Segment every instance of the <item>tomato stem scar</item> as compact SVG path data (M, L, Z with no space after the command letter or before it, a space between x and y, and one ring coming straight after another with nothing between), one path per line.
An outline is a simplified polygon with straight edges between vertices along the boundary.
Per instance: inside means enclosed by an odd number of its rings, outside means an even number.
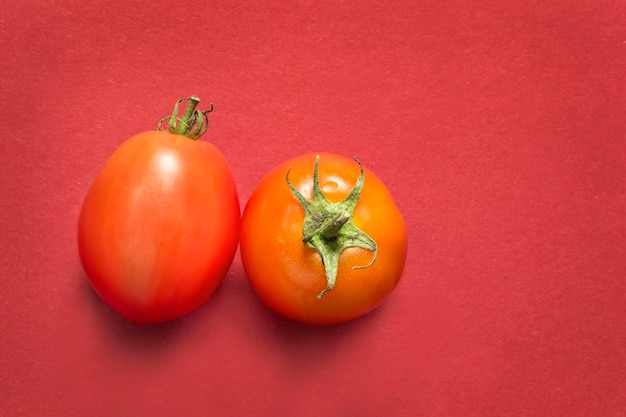
M364 170L359 160L355 158L360 168L360 175L349 196L341 202L331 203L324 195L319 184L319 154L315 162L313 181L313 193L312 200L307 200L293 185L289 179L290 168L286 174L286 181L292 193L301 205L305 215L303 226L303 242L306 246L316 249L321 257L325 270L327 286L316 298L320 299L334 287L337 276L340 254L349 247L360 247L374 252L372 259L367 265L357 266L352 268L367 268L373 264L377 256L377 243L363 231L356 227L351 220L361 194L364 181Z
M202 136L207 131L209 122L208 117L208 113L212 112L214 107L210 102L210 108L204 111L196 110L197 105L201 102L197 96L192 96L178 100L175 104L173 112L170 116L161 119L158 124L157 130L161 131L165 130L162 125L167 121L167 130L169 133L181 135L195 140ZM179 119L179 105L186 101L190 102L183 114Z

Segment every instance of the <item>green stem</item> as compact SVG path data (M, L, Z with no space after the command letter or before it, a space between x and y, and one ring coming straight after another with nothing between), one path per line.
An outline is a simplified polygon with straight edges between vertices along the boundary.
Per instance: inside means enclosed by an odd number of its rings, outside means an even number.
M186 136L191 132L191 127L195 124L196 120L195 110L200 101L199 97L193 96L188 98L189 103L178 126L178 133L181 135Z
M343 210L336 214L332 217L325 220L320 224L313 230L308 232L303 238L303 243L308 243L312 240L314 236L318 235L323 237L329 240L335 237L339 232L346 222L351 219L351 215L347 210Z
M169 133L181 135L192 139L196 139L202 136L208 130L208 118L207 114L213 110L213 105L211 102L209 110L204 111L196 110L197 105L199 104L200 100L196 95L178 100L174 107L173 113L169 116L160 120L157 130L166 130L161 127L167 121L167 130ZM186 109L181 118L178 117L179 109L179 105L185 101L189 102Z
M356 227L352 221L352 216L360 197L364 180L364 171L359 161L355 158L360 168L360 174L354 187L349 196L341 202L331 203L324 195L319 184L318 170L319 166L319 155L316 159L313 176L313 195L312 200L307 200L293 185L289 179L289 169L286 175L286 181L292 193L303 209L305 216L302 228L303 232L303 243L308 247L316 249L320 256L325 269L326 281L326 288L317 295L318 300L322 298L335 286L339 265L339 259L342 252L349 247L359 247L371 251L373 255L372 260L366 265L351 266L354 268L367 268L373 264L377 256L377 243L363 231Z

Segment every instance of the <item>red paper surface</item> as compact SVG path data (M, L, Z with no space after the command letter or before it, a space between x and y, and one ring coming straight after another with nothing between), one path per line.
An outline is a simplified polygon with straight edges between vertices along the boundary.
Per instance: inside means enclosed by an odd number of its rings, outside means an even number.
M626 416L625 318L626 234L626 5L607 1L494 2L388 1L210 1L206 2L29 0L4 3L0 13L0 108L4 134L0 144L0 414L8 416L482 416ZM279 317L260 304L247 283L238 255L221 289L202 308L182 319L156 326L133 325L118 316L93 293L82 271L76 248L76 222L82 200L99 167L120 143L137 132L153 129L177 99L193 94L216 104L207 136L230 160L243 205L261 177L276 164L304 152L327 151L357 157L387 183L406 219L410 246L404 278L390 298L374 313L346 325L310 328Z

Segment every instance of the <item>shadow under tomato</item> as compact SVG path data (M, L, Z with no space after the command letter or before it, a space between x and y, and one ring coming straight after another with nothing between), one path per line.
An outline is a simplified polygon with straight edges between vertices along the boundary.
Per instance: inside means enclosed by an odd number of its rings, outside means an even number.
M343 337L340 335L348 335L368 326L368 323L375 321L376 317L384 306L380 307L363 316L347 322L331 325L313 325L301 323L294 321L272 312L270 313L277 317L274 321L275 331L279 336L284 338L287 343L307 343L310 339L330 338Z
M273 347L285 361L285 365L296 371L313 364L319 364L331 358L333 353L352 345L356 339L367 338L368 330L380 324L380 317L384 316L385 303L369 313L356 319L339 324L331 325L311 325L294 321L274 312L259 301L250 288L249 298L256 298L250 301L255 304L255 316L261 323L257 325L264 327L271 336L267 339L272 341Z
M142 353L155 352L173 344L180 339L180 334L186 332L199 317L205 314L211 303L205 303L196 310L181 318L155 324L142 324L131 322L123 317L111 308L98 296L89 283L85 273L80 273L81 289L85 299L92 309L92 313L97 316L96 323L101 323L103 332L112 343L122 346L126 349L134 350ZM219 288L211 298L219 298Z

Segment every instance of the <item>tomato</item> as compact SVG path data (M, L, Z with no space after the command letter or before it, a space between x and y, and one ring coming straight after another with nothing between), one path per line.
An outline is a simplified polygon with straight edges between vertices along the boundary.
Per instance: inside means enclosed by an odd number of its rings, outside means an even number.
M235 182L228 163L216 147L206 141L192 140L202 134L208 122L205 112L193 111L199 99L191 96L189 106L182 119L177 117L178 103L171 118L169 131L149 131L131 137L116 150L101 169L87 193L80 213L78 229L78 248L83 267L93 288L104 301L128 320L141 323L156 323L180 317L199 307L216 290L227 273L237 248L240 222L240 206Z
M244 209L240 239L240 251L245 272L253 290L263 303L276 312L297 321L312 324L334 324L354 319L373 310L391 293L400 280L406 259L407 239L404 221L389 191L378 177L355 161L335 154L323 153L304 155L285 162L268 173L253 192Z

